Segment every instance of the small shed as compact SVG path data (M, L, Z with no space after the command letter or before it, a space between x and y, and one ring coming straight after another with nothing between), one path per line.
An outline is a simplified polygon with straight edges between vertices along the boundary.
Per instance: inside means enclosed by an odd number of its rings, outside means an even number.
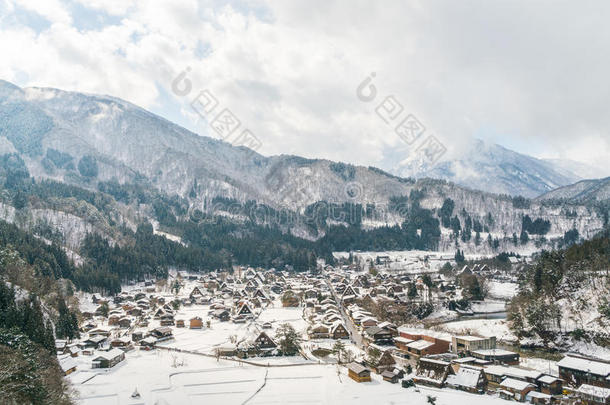
M347 365L348 372L348 376L358 383L364 382L370 382L371 380L370 369L358 363L352 362Z

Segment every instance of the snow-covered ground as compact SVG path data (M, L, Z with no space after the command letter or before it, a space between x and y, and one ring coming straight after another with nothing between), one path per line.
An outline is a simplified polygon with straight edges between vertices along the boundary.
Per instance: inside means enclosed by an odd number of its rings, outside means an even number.
M272 328L264 331L272 338L278 326L284 323L290 323L298 333L304 333L308 323L302 318L302 308L282 308L280 303L276 301L275 306L263 310L256 321L239 324L228 322L219 322L210 318L207 314L209 306L194 305L190 307L182 307L176 314L175 318L185 320L187 328L173 328L174 339L160 344L162 346L209 354L213 354L215 348L228 343L233 339L233 343L249 338L255 338L257 334L256 328L260 329L260 325L265 322L271 322ZM188 320L196 316L202 317L204 328L200 329L188 329ZM210 329L204 326L209 319L211 323Z
M518 286L516 283L505 282L493 281L488 281L489 289L489 295L491 298L509 300L517 294Z
M511 332L505 319L471 319L473 320L456 321L437 326L438 329L445 330L456 334L471 335L478 335L486 337L496 336L497 339L503 341L516 341L517 339L513 333Z
M557 376L559 375L557 363L556 361L546 359L527 357L520 357L520 366L526 368L533 369L550 375Z
M157 350L149 352L137 351L129 353L124 363L83 383L81 373L71 374L70 379L80 394L79 403L84 405L187 404L203 403L208 404L285 404L289 403L306 404L358 404L363 403L425 405L429 395L437 398L436 405L496 405L507 404L506 401L488 396L475 395L448 389L440 390L421 387L404 389L398 384L389 384L375 374L371 383L357 383L349 378L345 368L332 365L306 365L290 367L258 367L189 354L181 354L184 365L173 368L174 360L171 353ZM136 387L141 396L137 399L130 398Z
M505 311L506 307L506 303L503 301L498 301L487 300L483 301L475 301L471 303L471 310L476 314L482 314L497 313Z

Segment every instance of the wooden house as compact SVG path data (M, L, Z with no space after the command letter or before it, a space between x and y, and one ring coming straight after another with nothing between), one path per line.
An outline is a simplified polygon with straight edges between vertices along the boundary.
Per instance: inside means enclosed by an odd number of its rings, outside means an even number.
M476 367L472 367L461 365L454 374L449 373L446 380L446 386L453 389L460 390L472 393L481 393L485 392L486 386L486 380L482 369Z
M505 399L510 400L515 400L521 402L525 401L526 395L531 391L533 391L537 388L534 384L523 381L510 378L505 378L499 386L500 390L500 396Z
M569 354L558 362L559 372L559 377L568 385L575 387L585 384L607 388L610 388L610 362L599 359L573 354Z
M310 339L326 339L330 337L330 332L329 328L325 325L319 323L312 326L309 331L309 335Z
M275 349L277 346L275 342L268 336L266 332L262 331L261 331L257 338L254 340L254 344L257 348L262 349L268 350L269 349Z
M116 348L123 348L123 350L130 348L131 344L131 339L127 336L123 336L121 337L117 337L111 340L110 343L111 347Z
M370 382L371 380L370 369L358 363L352 362L347 365L348 372L348 376L358 383L365 382Z
M449 351L451 339L451 336L440 332L420 330L400 327L398 328L399 336L412 341L404 345L408 353L420 357L435 354L441 354Z
M127 317L123 317L119 319L118 324L121 328L129 328L131 325L131 319Z
M360 320L360 324L364 329L372 327L379 325L378 324L377 320L371 317L366 317Z
M83 340L82 343L83 344L85 348L98 348L105 344L106 343L108 338L106 336L102 335L95 335L91 336L91 334L87 339Z
M413 381L418 384L431 386L442 389L450 372L450 363L440 360L422 357L419 360Z
M172 330L172 329L166 326L161 326L156 328L151 331L151 335L159 339L164 338L168 338L172 336L173 335Z
M77 367L77 363L76 362L72 357L68 356L61 359L59 359L59 364L63 372L66 376L70 374L75 371L76 371Z
M237 310L235 315L249 316L253 315L253 312L248 303L244 302Z
M331 337L334 339L349 339L349 333L347 329L344 324L340 321L335 321L337 322L334 322L330 330Z
M160 325L163 326L172 326L175 324L173 315L169 314L166 314L162 316L160 320Z
M610 405L610 388L606 388L587 384L583 384L576 389L576 393L579 398L584 405Z
M395 368L396 362L392 353L391 349L384 351L377 362L374 368L377 373L380 374L387 370L392 370Z
M402 378L401 374L396 372L392 370L386 370L381 374L383 379L383 380L391 383L394 384L398 383L401 378Z
M563 390L563 381L559 378L548 375L545 375L537 379L537 384L540 392L545 394L552 395L558 395L562 394Z
M189 328L192 329L202 329L203 327L203 322L202 318L198 317L194 317L189 320Z
M118 314L113 314L115 315L110 315L108 318L108 325L110 326L114 326L118 325L120 317Z
M217 309L212 312L211 315L215 318L222 322L227 322L230 318L230 314L228 310L224 309Z
M112 368L117 364L125 359L125 355L123 351L116 348L106 352L99 352L92 360L92 368Z
M372 342L376 344L393 344L393 338L390 332L386 330L382 329L377 326L373 326L368 328L364 330L364 335L368 342Z

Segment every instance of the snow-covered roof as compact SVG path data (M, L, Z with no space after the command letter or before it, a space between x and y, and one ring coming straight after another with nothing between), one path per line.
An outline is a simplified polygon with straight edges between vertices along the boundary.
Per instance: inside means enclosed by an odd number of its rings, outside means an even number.
M505 378L500 385L500 387L512 389L516 390L521 391L529 387L535 387L533 384L523 381L510 378Z
M529 378L534 380L540 377L543 373L534 370L530 370L514 367L509 367L494 365L485 368L485 373L488 374L500 376L510 376L522 378Z
M557 377L550 376L548 375L544 375L538 379L538 381L547 384L551 384L559 380Z
M610 396L610 388L606 388L594 386L586 384L583 384L576 390L580 393L587 395L605 399L606 401Z
M546 394L536 391L530 391L527 395L525 399L529 401L531 397L532 398L549 399L553 397L552 396L548 394Z
M365 371L366 371L370 370L366 367L358 363L352 362L353 363L349 363L346 367L356 374L359 374Z
M69 356L59 360L60 367L61 367L64 372L65 372L77 366L75 359Z
M480 369L476 369L464 367L460 367L456 374L452 374L448 376L446 382L451 385L464 387L468 387L473 388L477 386L480 378L481 371Z
M558 366L571 369L576 370L584 371L589 373L606 377L610 374L610 364L598 361L591 360L578 357L573 357L568 355L558 362Z
M464 357L462 358L454 359L453 362L459 364L473 362L475 362L477 359L473 357Z
M394 338L394 341L397 342L404 344L408 344L412 342L413 342L413 340L399 336Z
M425 362L446 366L447 366L451 364L445 361L432 358L428 357L422 357L420 360L420 365L423 361L425 364Z
M407 347L417 350L421 350L425 349L434 345L434 343L433 342L429 342L425 340L417 340L419 341L412 342L408 344L407 343Z
M111 360L125 353L121 350L116 348L106 352L99 352L99 354L93 359L95 360L101 358L102 358L106 360Z
M453 341L452 340L452 335L449 333L427 329L422 329L402 326L398 328L398 332L402 334L403 333L411 335L423 335L435 338L449 342Z

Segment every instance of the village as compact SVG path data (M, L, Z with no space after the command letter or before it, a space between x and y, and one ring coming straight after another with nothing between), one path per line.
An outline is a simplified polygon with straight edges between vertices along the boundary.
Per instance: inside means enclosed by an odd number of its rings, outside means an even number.
M81 339L55 341L61 367L85 404L107 403L113 397L119 404L154 403L183 403L175 398L193 398L205 395L208 402L237 403L268 403L264 387L275 379L292 379L276 395L306 395L327 395L306 402L328 402L330 397L345 392L339 403L352 403L349 399L361 401L380 392L395 403L416 403L408 399L420 398L423 403L491 403L513 401L537 404L571 404L610 405L610 361L573 353L563 353L558 361L524 357L517 351L508 349L499 331L507 321L490 318L492 333L445 328L438 322L403 322L404 312L415 312L432 306L443 316L462 317L477 306L493 312L504 309L495 302L478 302L466 309L449 305L463 287L458 280L479 273L489 274L491 280L510 281L511 276L482 266L460 268L457 278L443 276L442 272L384 271L385 256L371 260L378 270L365 272L358 265L322 266L314 272L299 273L235 266L233 272L214 272L202 274L173 273L167 280L148 280L126 287L115 297L81 294ZM151 362L166 362L170 387L149 372ZM105 380L119 378L124 384L121 393L104 392ZM329 386L334 375L342 389ZM319 380L325 380L325 388L316 393ZM206 388L205 392L194 392L194 388ZM216 380L213 373L225 373Z

